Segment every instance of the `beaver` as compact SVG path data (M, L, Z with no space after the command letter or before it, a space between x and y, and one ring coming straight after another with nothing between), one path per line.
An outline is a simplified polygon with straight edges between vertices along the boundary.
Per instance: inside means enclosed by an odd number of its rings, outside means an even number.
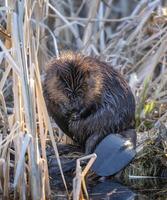
M47 66L43 89L47 107L49 112L61 130L71 138L75 141L74 142L81 146L83 150L87 154L92 153L99 142L107 135L113 133L119 134L130 139L135 147L136 143L136 132L127 130L135 130L135 100L131 90L123 76L107 63L91 56L87 56L80 53L70 52L64 52L57 58L53 58Z

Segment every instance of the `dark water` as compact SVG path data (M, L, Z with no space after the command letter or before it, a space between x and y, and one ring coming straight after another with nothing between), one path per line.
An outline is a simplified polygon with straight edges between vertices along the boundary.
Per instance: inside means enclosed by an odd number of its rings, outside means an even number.
M154 179L156 178L143 179L139 178L141 179L131 179L127 180L124 184L117 180L111 180L97 181L97 183L92 185L88 185L88 189L90 200L167 200L167 179ZM58 186L57 181L56 185L52 186L52 200L65 200L67 199L65 190L64 189L63 185L63 184L59 182ZM0 200L3 199L0 192ZM70 187L72 188L72 184ZM69 179L70 181L70 176Z
M91 191L90 196L92 200L98 200L102 199L111 200L152 200L166 200L167 198L167 179L135 179L127 181L126 185L120 182L121 181L111 180L107 180L103 182L99 183L91 189Z
M143 179L139 178L141 179L134 179L126 180L126 183L121 183L121 181L115 180L111 180L97 181L96 184L90 185L88 185L88 189L90 200L167 200L167 179L154 179L156 178ZM59 196L58 188L56 188L55 194L53 198L51 199L58 200L63 200L67 199L65 196L65 192L59 192L61 193Z

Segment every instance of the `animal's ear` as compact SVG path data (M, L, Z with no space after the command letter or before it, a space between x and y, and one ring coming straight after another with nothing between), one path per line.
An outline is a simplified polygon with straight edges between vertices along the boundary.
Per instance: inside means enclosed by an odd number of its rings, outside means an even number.
M64 68L64 63L61 62L63 61L56 59L58 58L54 58L47 64L46 69L46 73L48 76L55 77L55 76L60 77L60 75L63 76L65 71Z
M89 71L85 77L86 77L85 80L86 78L86 82L89 88L94 88L95 83L95 79L93 78L91 73Z

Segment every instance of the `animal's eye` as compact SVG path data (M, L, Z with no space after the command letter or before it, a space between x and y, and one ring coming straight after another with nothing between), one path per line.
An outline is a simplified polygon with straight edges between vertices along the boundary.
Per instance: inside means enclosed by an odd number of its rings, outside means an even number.
M83 97L84 95L84 94L83 90L78 90L77 92L78 96Z
M77 93L79 95L83 94L82 93L81 90L78 90Z

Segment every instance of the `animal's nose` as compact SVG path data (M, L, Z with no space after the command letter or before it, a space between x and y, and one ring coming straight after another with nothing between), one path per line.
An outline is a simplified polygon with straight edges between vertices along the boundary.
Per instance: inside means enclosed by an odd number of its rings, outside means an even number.
M71 115L71 120L75 121L80 119L80 116L78 114L74 113Z

